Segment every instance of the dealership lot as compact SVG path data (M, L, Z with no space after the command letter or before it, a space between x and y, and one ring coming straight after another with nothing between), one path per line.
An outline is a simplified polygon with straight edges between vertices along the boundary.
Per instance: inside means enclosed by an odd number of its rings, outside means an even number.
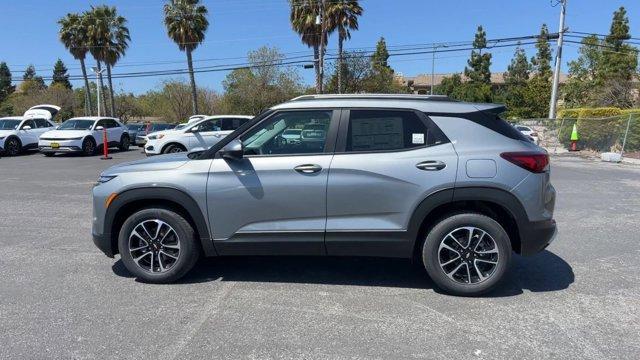
M235 258L202 260L195 270L176 285L152 285L139 283L130 277L119 260L106 258L91 242L91 213L89 191L101 170L113 164L145 157L137 149L112 155L114 160L102 161L99 157L59 156L48 159L37 153L0 160L0 358L292 358L481 358L640 358L640 278L636 270L640 265L640 168L587 161L571 157L552 158L552 180L558 192L556 215L560 234L547 251L530 258L515 257L511 273L499 290L484 298L458 298L439 294L423 271L403 260L296 258Z

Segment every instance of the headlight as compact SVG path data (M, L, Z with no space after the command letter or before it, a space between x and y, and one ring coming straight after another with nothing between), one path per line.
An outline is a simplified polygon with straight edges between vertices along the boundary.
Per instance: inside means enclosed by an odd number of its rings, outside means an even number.
M157 134L159 135L152 135L147 137L148 140L154 140L161 139L166 135L162 134Z
M109 176L105 175L101 175L97 181L96 185L102 184L108 182L118 176L116 175Z

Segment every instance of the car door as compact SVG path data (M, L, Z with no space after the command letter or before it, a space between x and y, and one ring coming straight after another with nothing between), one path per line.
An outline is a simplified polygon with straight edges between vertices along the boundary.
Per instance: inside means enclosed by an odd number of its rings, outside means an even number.
M352 109L343 111L337 146L328 177L326 246L328 255L411 256L414 239L409 238L408 228L411 215L423 199L439 190L453 188L457 169L457 155L452 145L443 133L426 115L412 110Z
M110 146L118 146L120 143L121 138L124 130L123 128L116 120L112 119L108 119L107 121L108 129L108 135Z
M107 137L107 141L112 141L109 137L108 126L107 121L106 119L102 119L95 122L93 129L93 137L95 138L97 146L102 146L104 142L104 135L106 131ZM102 127L103 129L98 130L98 127Z
M36 137L35 141L36 145L38 141L40 136L46 132L52 130L53 126L45 119L39 118L37 119L33 119L36 124L37 128L35 132L35 137Z
M324 234L326 219L326 190L329 168L333 154L339 117L339 110L293 110L276 112L237 137L244 143L244 156L240 159L215 158L212 163L207 189L208 209L215 247L219 254L296 254L321 255L325 253ZM310 124L324 128L323 139L305 143L290 144L280 135L289 128L302 128Z
M24 120L20 128L19 133L19 137L22 143L22 146L26 148L33 146L35 143L37 146L38 138L38 131L36 122L32 119Z
M221 132L220 119L212 119L201 122L190 131L186 133L189 137L189 144L190 150L202 150L207 149L221 139L220 130Z

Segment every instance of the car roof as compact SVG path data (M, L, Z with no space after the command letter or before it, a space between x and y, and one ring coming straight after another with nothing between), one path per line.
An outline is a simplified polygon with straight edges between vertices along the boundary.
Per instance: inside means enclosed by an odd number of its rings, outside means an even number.
M106 117L88 116L84 116L82 117L76 117L68 119L66 120L90 120L94 121L101 120L115 120L119 122L120 122L120 120L116 118L110 117Z
M321 95L304 95L293 99L285 103L273 107L272 110L300 108L334 108L338 107L361 108L383 108L414 109L431 113L470 113L480 111L489 111L495 113L499 113L505 110L504 105L497 104L470 103L453 100L445 96L439 95L388 94L325 94Z
M239 118L252 119L253 117L254 116L244 115L214 115L212 116L208 116L202 119L203 120L213 119L224 118L230 118L228 117Z
M0 120L17 120L21 121L27 119L26 117L22 116L10 116L6 117L0 117Z

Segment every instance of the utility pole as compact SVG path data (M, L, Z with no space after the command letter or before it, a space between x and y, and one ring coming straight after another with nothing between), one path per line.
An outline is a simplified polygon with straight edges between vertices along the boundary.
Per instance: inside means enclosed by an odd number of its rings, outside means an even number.
M556 119L556 108L558 92L561 63L563 41L563 37L565 30L565 16L566 12L567 0L558 0L561 5L561 9L559 31L559 35L557 44L557 48L555 60L555 66L553 80L551 97L550 102L549 119Z
M316 25L320 25L320 40L318 65L319 67L319 80L320 82L319 87L320 93L323 93L324 69L324 60L325 44L324 44L326 29L325 22L326 24L325 13L325 0L318 0L319 11L316 20Z
M435 43L432 49L432 63L431 76L431 80L430 95L433 95L434 93L435 77L435 56L436 48Z
M100 70L96 67L92 67L92 70L96 75L97 92L97 116L100 117L101 115L101 107L100 90L101 92L99 79L100 75L107 69L102 69Z

